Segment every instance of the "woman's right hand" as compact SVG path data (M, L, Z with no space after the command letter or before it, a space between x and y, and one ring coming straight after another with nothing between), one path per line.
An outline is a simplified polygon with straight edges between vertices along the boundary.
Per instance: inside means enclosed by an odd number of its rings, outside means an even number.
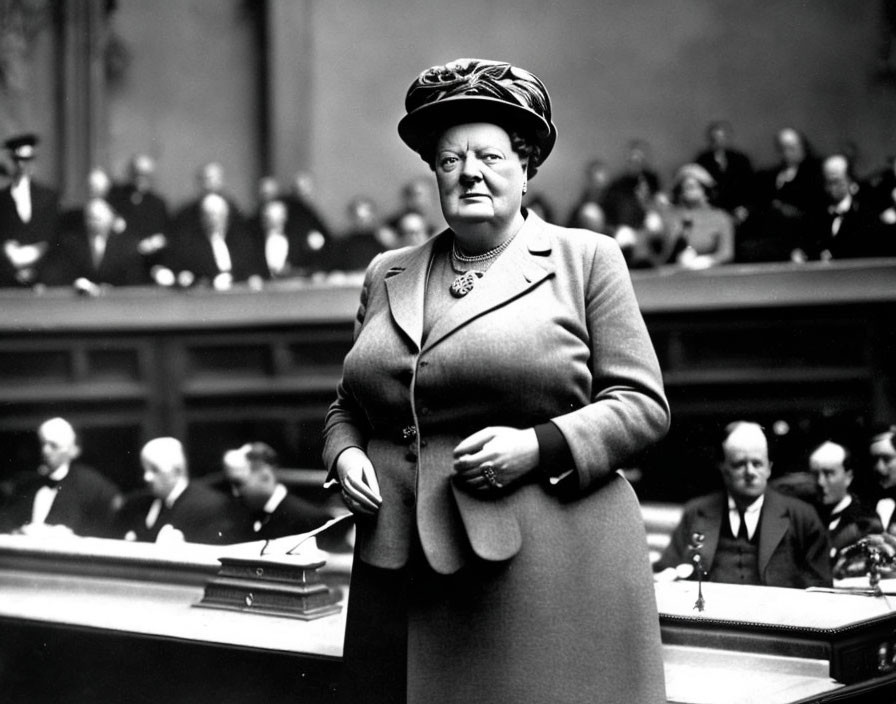
M352 447L343 451L339 456L336 463L336 470L340 481L342 497L345 504L353 513L370 516L376 515L382 502L375 470L367 455L360 448Z

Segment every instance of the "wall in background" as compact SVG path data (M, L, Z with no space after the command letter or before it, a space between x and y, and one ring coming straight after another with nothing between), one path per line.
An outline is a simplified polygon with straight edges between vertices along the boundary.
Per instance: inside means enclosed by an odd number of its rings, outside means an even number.
M862 149L859 171L876 170L896 147L896 83L876 77L882 23L879 3L847 0L764 0L760 4L723 0L507 0L418 3L405 0L265 0L165 0L154 3L120 0L110 16L110 28L126 50L128 60L120 81L108 85L108 166L117 174L132 151L147 151L159 159L159 188L176 202L193 189L193 172L204 160L219 159L226 167L232 192L246 206L254 200L254 183L265 168L265 132L283 136L269 157L281 179L304 167L315 173L323 212L338 225L343 222L345 204L354 194L370 194L386 212L395 207L399 185L428 168L398 140L395 128L408 84L424 67L462 56L499 57L529 68L544 79L552 94L560 137L554 155L532 184L564 211L578 193L583 162L596 155L618 168L628 139L642 136L652 143L655 164L666 178L701 145L706 121L723 116L733 121L738 141L761 164L772 160L772 133L788 124L804 129L821 152L838 149L849 139ZM301 85L271 111L265 92L264 60L280 61L272 71L281 86ZM280 32L267 28L274 45L261 43L256 24L263 18L279 18ZM35 70L52 84L54 67L43 48ZM52 93L35 87L35 106L40 107Z

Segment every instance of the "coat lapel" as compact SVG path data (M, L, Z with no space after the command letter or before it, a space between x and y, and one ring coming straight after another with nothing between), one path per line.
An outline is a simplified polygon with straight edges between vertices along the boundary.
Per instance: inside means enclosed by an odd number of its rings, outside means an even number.
M391 314L396 324L415 345L415 349L419 351L421 344L423 325L425 287L431 258L437 242L441 242L452 235L447 230L418 247L408 250L404 257L398 260L385 274L385 282Z
M429 349L470 321L523 294L551 275L555 269L553 263L543 255L550 254L551 246L543 222L533 214L529 214L516 239L489 269L487 275L478 281L474 290L455 305L441 318L435 322L423 348Z
M762 576L775 550L783 538L788 528L789 522L788 517L772 491L766 491L761 519L758 552L758 568L760 576Z

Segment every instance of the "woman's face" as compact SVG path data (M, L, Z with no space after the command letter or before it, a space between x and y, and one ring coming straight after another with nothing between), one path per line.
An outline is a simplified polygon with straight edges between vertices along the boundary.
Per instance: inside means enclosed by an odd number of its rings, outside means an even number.
M471 123L452 127L446 130L438 141L435 158L435 170L442 210L447 223L452 226L488 222L498 225L511 222L520 211L523 189L526 179L526 165L512 148L510 137L504 129L492 123Z
M681 200L685 205L694 206L705 204L706 196L704 188L698 179L692 176L686 176L681 183Z

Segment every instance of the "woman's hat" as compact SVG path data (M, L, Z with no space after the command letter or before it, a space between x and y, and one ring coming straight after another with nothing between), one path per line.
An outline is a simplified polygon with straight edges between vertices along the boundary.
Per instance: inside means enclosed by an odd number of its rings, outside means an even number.
M401 138L408 146L419 153L426 148L427 137L450 126L467 122L494 122L501 125L518 125L530 132L540 150L539 163L544 162L556 142L557 131L551 120L551 107L549 95L542 81L532 73L504 62L478 59L458 59L447 64L429 68L418 76L408 90L405 102L407 113L399 122L398 131Z
M674 186L678 186L683 182L685 178L692 177L698 181L705 189L711 189L716 187L716 181L706 169L702 165L694 163L689 163L680 167L676 173L673 182Z

